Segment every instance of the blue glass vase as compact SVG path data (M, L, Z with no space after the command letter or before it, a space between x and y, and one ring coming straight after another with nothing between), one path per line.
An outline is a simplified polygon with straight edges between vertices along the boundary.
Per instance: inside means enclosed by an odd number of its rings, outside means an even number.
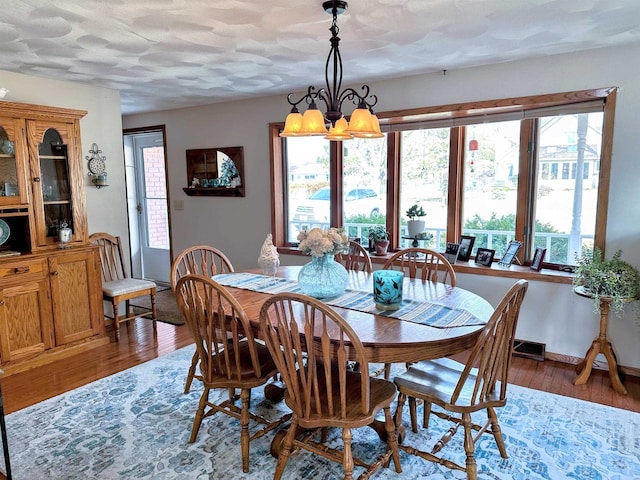
M344 293L348 283L348 274L343 265L335 261L334 254L327 254L317 257L312 257L311 261L302 267L298 277L298 283L301 289L302 293L317 298L333 297Z

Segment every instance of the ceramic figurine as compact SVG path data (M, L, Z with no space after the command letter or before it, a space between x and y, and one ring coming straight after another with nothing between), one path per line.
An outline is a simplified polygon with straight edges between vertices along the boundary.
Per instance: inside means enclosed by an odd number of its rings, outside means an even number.
M262 270L264 275L274 276L277 271L280 264L278 252L272 241L272 234L268 234L261 248L260 255L258 259L258 265Z

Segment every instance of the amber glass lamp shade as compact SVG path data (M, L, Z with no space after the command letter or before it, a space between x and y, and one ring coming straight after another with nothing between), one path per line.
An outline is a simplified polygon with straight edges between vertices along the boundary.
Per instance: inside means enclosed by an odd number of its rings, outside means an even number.
M367 138L380 138L384 137L384 135L381 131L378 117L374 114L372 113L371 118L372 116L372 122L373 130L374 134L367 136Z
M301 136L301 131L303 116L295 108L286 118L284 130L279 134L280 137L284 137Z
M366 108L361 108L359 107L353 111L349 123L349 128L345 131L355 137L362 138L369 138L375 134L371 112Z
M319 135L327 135L328 131L325 125L325 121L324 116L320 110L312 103L302 117L302 121L301 134L310 136Z
M345 133L348 127L348 121L343 117L335 122L335 125L329 128L329 134L325 136L325 140L326 139L334 141L338 141L349 140L353 138L349 133Z

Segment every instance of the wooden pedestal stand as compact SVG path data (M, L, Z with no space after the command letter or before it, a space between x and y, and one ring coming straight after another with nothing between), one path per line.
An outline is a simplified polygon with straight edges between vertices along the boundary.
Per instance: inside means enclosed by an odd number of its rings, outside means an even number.
M574 381L574 385L580 385L586 383L591 373L594 361L599 353L603 354L608 362L609 374L611 383L614 390L618 393L627 395L627 391L620 379L616 357L611 344L607 337L607 333L608 317L611 303L613 299L610 297L600 297L600 329L598 337L594 339L583 360L577 365L576 370L578 374ZM581 287L577 287L574 291L579 295L584 297L593 299L593 296ZM631 302L636 299L630 298L625 301Z

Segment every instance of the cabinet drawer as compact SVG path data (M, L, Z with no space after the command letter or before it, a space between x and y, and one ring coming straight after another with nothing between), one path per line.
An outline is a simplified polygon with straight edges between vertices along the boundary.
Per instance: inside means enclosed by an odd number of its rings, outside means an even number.
M40 278L45 275L48 270L47 258L40 258L36 259L17 261L12 261L0 264L0 283L4 284L31 278Z

